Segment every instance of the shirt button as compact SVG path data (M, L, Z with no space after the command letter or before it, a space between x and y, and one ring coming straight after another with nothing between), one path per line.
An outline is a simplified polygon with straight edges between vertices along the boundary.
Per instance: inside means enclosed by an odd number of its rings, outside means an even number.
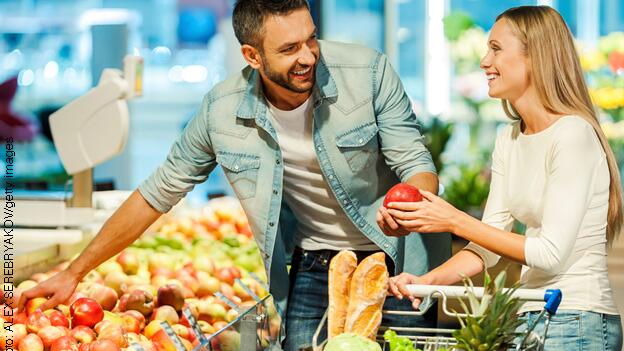
M348 204L348 200L343 200L343 204L346 204L344 205Z
M277 195L278 193L278 191L277 190L273 190L273 194Z
M360 138L358 141L358 143L362 143L363 141L364 140Z
M329 175L328 177L329 179L333 179L333 175Z
M318 151L321 151L322 149L321 145L320 147L319 145L317 148Z
M387 244L384 244L384 247L387 248L389 247L389 244L385 243Z
M274 222L269 222L269 226L273 227L274 226Z
M234 168L236 169L234 170L237 170L239 169L239 166L237 165L236 164Z
M280 164L280 160L278 159L276 159L276 164L279 165Z

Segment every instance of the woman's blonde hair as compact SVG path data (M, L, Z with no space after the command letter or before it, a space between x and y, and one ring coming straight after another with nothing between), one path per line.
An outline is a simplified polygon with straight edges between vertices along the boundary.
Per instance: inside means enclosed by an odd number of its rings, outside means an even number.
M551 7L545 6L522 6L509 9L498 16L496 20L504 19L524 46L525 51L530 60L531 77L533 81L541 103L549 113L579 115L592 125L606 154L610 175L609 201L607 223L607 241L610 245L619 235L622 225L623 218L622 207L622 189L619 171L614 154L601 128L588 91L574 43L572 35L561 15ZM503 108L508 116L513 119L519 119L519 115L510 102L502 99Z

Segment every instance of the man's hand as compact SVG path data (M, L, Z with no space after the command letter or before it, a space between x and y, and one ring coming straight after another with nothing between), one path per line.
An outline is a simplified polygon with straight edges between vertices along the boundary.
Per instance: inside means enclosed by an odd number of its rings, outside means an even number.
M382 206L378 210L376 216L376 220L378 225L384 234L388 236L392 236L399 237L404 236L409 234L410 232L400 227L400 226L392 217L388 212L386 208Z
M22 293L22 294L18 303L18 312L22 311L27 301L37 297L44 297L49 299L47 301L39 307L43 311L53 308L58 305L66 302L71 296L75 290L80 280L80 278L72 272L66 269L66 270L60 272L34 287Z
M401 273L400 275L393 277L389 278L389 292L400 300L402 300L405 295L412 301L412 307L416 310L419 306L422 298L411 296L405 285L411 284L426 285L430 285L431 283L427 276L428 275L418 276L407 273Z

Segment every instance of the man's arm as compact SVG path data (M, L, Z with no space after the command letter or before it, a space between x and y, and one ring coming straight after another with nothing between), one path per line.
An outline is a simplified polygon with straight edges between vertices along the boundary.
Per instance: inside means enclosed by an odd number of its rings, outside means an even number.
M414 186L420 189L426 190L434 194L437 194L439 185L438 177L436 173L422 172L424 173L419 173L412 176L406 181L406 183Z
M115 212L105 223L95 238L91 241L86 249L70 264L68 268L33 288L23 293L17 307L21 311L26 300L36 297L49 297L48 301L40 307L43 311L65 302L71 296L80 280L90 271L134 242L154 221L160 217L161 213L152 208L138 191L134 191L131 195Z

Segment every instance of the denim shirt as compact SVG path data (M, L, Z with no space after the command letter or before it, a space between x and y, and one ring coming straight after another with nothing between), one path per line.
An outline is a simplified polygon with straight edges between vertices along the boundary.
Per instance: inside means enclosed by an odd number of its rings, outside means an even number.
M421 236L415 233L403 238L389 237L383 234L376 223L376 213L387 190L394 185L422 172L436 173L430 154L424 145L417 120L399 78L383 54L358 45L319 41L321 56L316 68L316 82L311 96L313 107L313 143L324 177L345 213L358 229L394 260L397 273L404 271L419 275L429 270L428 257ZM166 212L197 184L205 181L217 164L221 165L248 217L251 228L260 249L278 311L284 318L289 288L287 266L293 247L295 219L282 197L284 165L277 135L272 125L258 72L247 66L238 74L216 85L205 97L196 115L174 143L164 164L139 186L139 191L148 203L160 212Z

